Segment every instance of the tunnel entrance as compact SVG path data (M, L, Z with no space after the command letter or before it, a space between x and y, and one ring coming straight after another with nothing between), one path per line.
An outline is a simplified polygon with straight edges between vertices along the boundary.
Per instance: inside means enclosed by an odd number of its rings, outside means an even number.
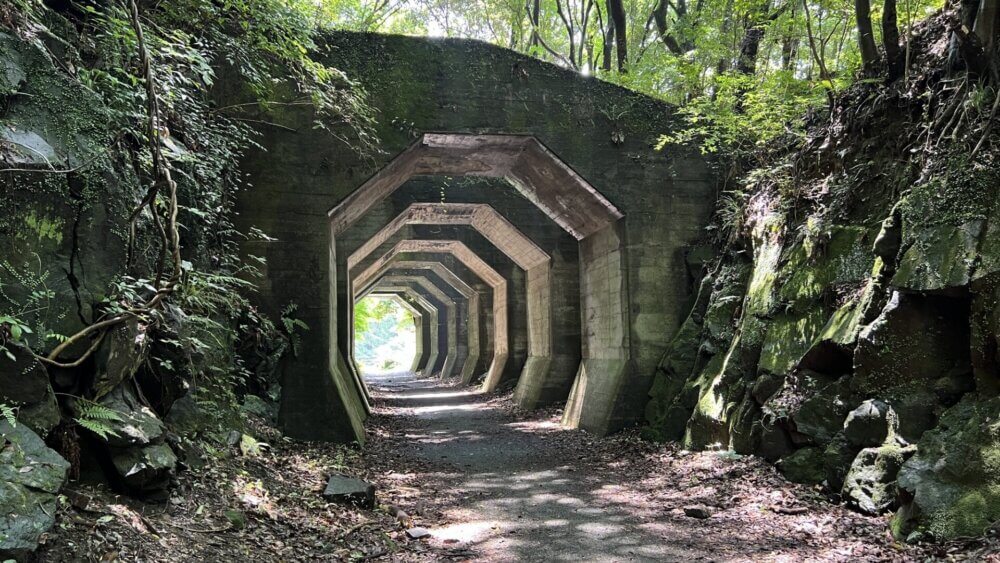
M508 135L425 134L330 211L331 255L331 324L337 327L338 350L347 360L336 362L350 372L338 376L359 381L351 343L352 308L337 308L337 301L353 303L365 289L393 272L391 263L404 253L450 253L467 265L480 259L458 240L401 240L394 248L366 263L377 248L398 233L403 226L414 224L464 225L473 228L520 268L524 281L524 294L509 296L526 302L525 334L514 333L511 343L503 335L510 325L506 292L498 298L503 277L492 281L477 273L493 290L493 359L483 381L483 390L493 390L506 380L516 384L519 405L529 408L569 399L564 424L605 433L615 412L629 364L628 293L625 246L621 223L624 214L567 165L532 136ZM484 204L415 203L345 258L337 257L337 239L410 178L415 176L475 176L503 178L543 213L545 217L574 238L579 245L578 294L568 296L579 316L579 338L559 338L563 326L553 326L552 266L550 256L506 220L503 211ZM473 314L462 295L453 299L419 273L396 280L419 285L437 301L445 329L438 331L440 365L431 365L444 377L459 375L467 377L468 346L459 350L460 332L468 343L467 319ZM518 337L527 339L528 357L512 377L504 371L511 345ZM465 302L465 316L459 320L457 303ZM364 262L369 265L355 274L354 269Z
M640 421L657 368L693 301L691 249L702 242L713 208L718 175L711 160L687 145L656 149L656 140L678 128L677 112L668 104L501 49L409 37L330 34L329 64L362 79L378 123L373 134L381 152L363 154L329 140L328 133L314 128L315 114L294 104L277 106L261 128L260 149L250 151L242 165L253 188L238 193L237 229L245 233L265 232L240 243L242 255L263 258L257 302L261 309L276 316L293 305L297 319L311 328L301 334L300 354L283 367L280 423L289 437L363 443L370 397L353 364L353 300L365 290L354 279L403 239L461 242L503 278L506 294L495 300L493 288L452 254L414 250L398 256L376 279L395 275L426 278L444 294L459 321L478 318L478 351L472 322L456 322L454 342L448 340L447 305L408 282L397 285L400 291L417 292L438 317L438 331L424 330L422 364L437 354L431 372L438 377L453 345L455 354L445 378L484 382L499 375L500 386L516 382L519 403L567 402L567 423L603 435ZM347 258L413 204L486 204L549 256L549 303L534 290L540 286L518 258L502 251L503 240L468 223L408 223L351 269ZM476 295L471 300L460 286L413 262L441 263ZM444 345L430 346L431 333L442 334ZM494 328L503 323L507 338L497 338ZM550 329L543 331L547 311Z
M421 320L420 314L401 297L394 294L373 293L355 302L353 314L353 357L361 376L408 371L416 371L416 361L419 360L418 348L422 348L422 342L418 343L416 326Z

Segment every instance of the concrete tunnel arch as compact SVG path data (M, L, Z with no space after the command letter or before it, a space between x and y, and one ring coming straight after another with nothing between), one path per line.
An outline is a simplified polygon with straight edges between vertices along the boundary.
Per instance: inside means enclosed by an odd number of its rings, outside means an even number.
M463 382L470 382L475 374L475 369L480 359L480 334L481 302L479 292L471 287L457 275L440 262L408 260L397 260L398 254L391 264L390 268L408 271L417 271L426 270L433 273L456 292L464 297L465 303L465 317L467 321L467 341L465 347L464 361L461 352L454 374ZM371 283L367 286L358 290L354 299L358 300L374 292L375 283ZM460 311L459 318L464 318Z
M562 327L553 324L552 267L551 257L492 207L487 204L449 203L413 203L348 257L348 295L354 291L352 273L363 260L407 225L459 225L470 226L486 238L525 272L527 309L528 357L518 379L515 399L520 407L530 409L564 400L579 367L579 352L575 350L553 350L553 342L565 340L560 334Z
M336 309L337 293L349 297L350 291L340 289L351 282L337 279L335 250L336 238L374 206L414 175L483 176L504 178L579 242L581 250L581 309L583 313L582 358L570 395L564 424L604 432L618 405L620 387L629 363L628 295L624 233L619 221L625 216L598 191L534 137L526 135L490 135L426 133L330 211L331 260L330 279L335 292L330 295L331 324L345 323L351 314ZM483 387L495 387L498 382L491 370ZM350 353L340 345L341 353Z
M374 291L366 293L365 297L369 296L382 299L390 300L408 311L414 321L415 329L415 352L413 360L408 371L414 372L418 372L424 355L423 346L423 332L422 327L424 314L400 294L389 292Z
M457 336L457 329L458 319L456 303L437 286L424 276L416 275L405 275L398 273L392 273L382 277L387 283L402 284L408 284L419 292L427 300L439 304L443 309L443 318L440 314L442 311L439 307L439 325L443 330L439 333L438 341L439 351L439 365L430 370L426 375L438 375L443 378L451 374L458 359Z
M397 255L408 253L434 253L451 255L482 280L493 290L493 313L492 317L493 355L482 388L488 391L494 390L500 383L504 367L508 359L507 280L460 241L426 240L411 239L401 241L385 254L381 256L355 278L358 285L363 287L373 280L378 279L379 272L394 260Z
M418 289L406 282L396 282L386 279L382 279L377 282L373 288L373 292L384 293L390 293L405 297L413 305L422 310L422 319L421 330L423 334L421 360L417 371L427 375L433 372L441 363L440 350L440 310L423 296Z
M655 147L659 137L685 126L673 106L626 89L499 48L472 42L332 31L324 34L324 62L349 74L364 87L376 121L373 134L382 151L361 154L349 143L331 142L329 132L315 129L312 109L291 104L268 108L267 124L252 124L259 134L259 146L248 150L240 165L246 174L247 188L236 194L236 228L245 234L261 230L267 237L252 236L240 242L240 256L262 258L255 305L276 318L289 308L310 328L302 333L300 352L282 366L279 423L286 435L300 439L364 443L367 407L361 382L353 381L343 353L348 328L339 317L350 303L345 278L347 255L413 201L438 201L433 193L416 200L410 184L368 211L360 223L334 236L328 213L429 132L441 131L471 136L535 138L599 190L623 215L616 226L626 274L617 269L585 272L572 285L585 301L592 292L622 286L627 339L612 336L605 341L628 343L627 355L604 346L590 328L582 337L587 354L573 395L591 398L572 404L583 407L579 425L602 435L639 421L658 365L694 299L705 226L709 224L719 182L718 167L693 146ZM566 238L536 239L567 273L577 270L586 247L560 227ZM533 236L543 234L532 222L549 216L514 189L520 211L532 206L531 217L510 215L508 219ZM469 203L494 202L502 214L513 199L476 189L460 199ZM498 168L465 161L423 167L432 174L460 164L478 167L510 187ZM552 244L573 247L572 262L557 261ZM224 92L220 103L247 103L245 91ZM580 324L579 307L561 315ZM584 314L595 320L593 307L583 302ZM474 152L451 146L453 154ZM597 369L606 359L612 370ZM462 279L472 281L462 266Z

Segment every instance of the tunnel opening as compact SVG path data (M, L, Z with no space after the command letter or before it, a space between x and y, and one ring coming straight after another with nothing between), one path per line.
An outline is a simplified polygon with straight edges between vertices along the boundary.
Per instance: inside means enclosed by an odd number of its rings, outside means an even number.
M494 329L502 322L513 325L512 340L498 338L494 330L494 360L482 386L487 391L509 381L517 383L517 401L526 408L567 400L565 424L602 433L610 432L623 416L622 403L629 372L628 288L623 214L585 180L531 135L425 134L330 211L331 259L331 323L335 328L339 350L347 360L337 363L353 371L349 331L351 308L337 308L336 301L350 302L360 294L359 289L387 274L389 259L380 258L356 275L352 270L359 259L350 251L338 256L337 237L349 237L350 229L411 178L421 176L445 176L502 178L576 241L579 248L579 297L574 297L581 327L576 342L568 347L565 340L557 342L554 349L570 361L558 361L553 347L551 257L542 251L532 258L533 245L518 241L516 229L501 234L497 228L509 223L502 208L490 214L488 205L447 209L444 202L412 207L365 244L370 252L393 236L393 223L465 225L487 238L521 269L507 276L512 281L524 278L523 299L527 301L525 329L517 329L518 316L512 317L494 289ZM526 337L529 353L522 367L513 377L505 377L497 359L507 360L512 347ZM451 361L440 367L446 377L458 368L461 353L454 348L456 330L443 336L453 345L442 353ZM419 240L422 246L409 248L408 252L437 252L455 240Z
M366 296L355 303L353 314L353 356L360 374L364 377L375 374L379 375L404 371L415 371L414 363L418 358L418 349L417 324L421 316L398 295L374 293Z

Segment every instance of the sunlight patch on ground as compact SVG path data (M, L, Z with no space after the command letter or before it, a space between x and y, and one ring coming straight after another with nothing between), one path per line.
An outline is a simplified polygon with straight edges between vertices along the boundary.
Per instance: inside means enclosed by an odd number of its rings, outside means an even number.
M466 404L462 405L440 405L410 408L413 414L417 415L456 411L463 411L467 412L484 410L483 405L471 404L473 405Z
M425 394L388 393L383 393L382 396L388 399L408 399L412 400L431 399L441 399L450 398L469 397L480 394L476 391L459 391L457 392L429 393Z

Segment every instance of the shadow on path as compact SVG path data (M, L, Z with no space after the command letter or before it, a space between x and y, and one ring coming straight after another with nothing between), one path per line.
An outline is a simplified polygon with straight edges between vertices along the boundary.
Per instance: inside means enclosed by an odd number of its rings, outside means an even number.
M470 389L449 387L439 380L419 379L404 372L367 378L380 402L381 416L400 418L394 426L407 434L400 455L421 459L442 468L441 482L433 484L453 500L443 509L450 524L432 529L435 543L464 546L474 551L476 560L535 561L614 561L692 559L690 549L669 546L651 518L609 499L614 487L578 469L573 463L586 456L586 451L568 453L552 447L551 439L562 430L552 421L517 422L512 415L487 397Z

